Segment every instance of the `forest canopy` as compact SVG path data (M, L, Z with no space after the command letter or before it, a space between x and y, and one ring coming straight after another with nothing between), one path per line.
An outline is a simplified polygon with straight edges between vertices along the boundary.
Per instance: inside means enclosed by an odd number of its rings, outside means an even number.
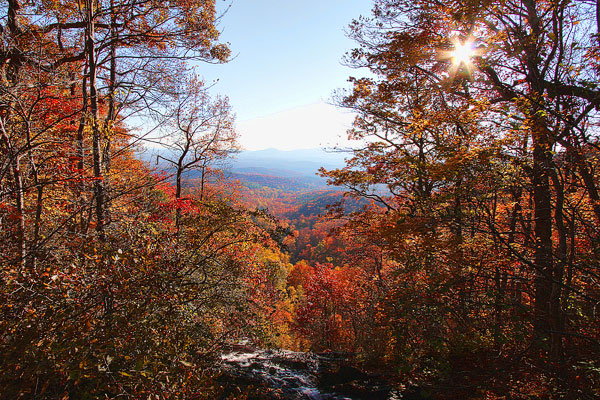
M369 329L379 329L375 346L367 341L365 350L417 373L428 371L472 386L474 380L494 381L498 371L519 377L499 379L511 399L531 394L578 398L597 395L598 375L593 371L598 352L597 284L598 262L598 114L600 95L598 84L598 2L588 1L380 1L374 2L373 17L356 20L350 27L350 35L360 44L345 59L353 67L368 67L376 77L352 79L354 89L338 94L338 104L358 112L350 137L364 141L343 169L323 172L331 183L348 188L352 195L374 199L379 207L353 214L342 230L378 256L377 262L363 261L378 273L375 297L378 318ZM476 376L455 375L457 365L470 370ZM534 387L518 386L524 374Z
M215 351L228 338L265 330L268 288L259 289L261 280L272 273L260 259L278 246L270 235L276 224L267 214L246 209L232 198L236 188L215 179L211 163L237 149L233 118L227 98L212 98L189 65L194 62L225 62L230 55L227 46L218 42L216 5L211 1L54 1L32 2L13 0L1 3L0 58L0 246L2 287L0 293L0 398L136 398L153 394L168 398L181 398L201 394L210 397L206 368L214 363ZM138 159L136 151L148 134L156 131L170 136L172 172L159 174ZM181 173L200 167L211 185L182 188ZM146 130L132 129L139 120L146 121Z
M227 63L231 50L220 41L215 0L126 0L36 1L8 0L0 5L0 389L0 398L254 398L257 388L224 389L218 357L236 341L249 340L254 346L351 355L353 365L384 378L393 387L419 386L432 398L594 398L600 395L600 265L599 123L600 95L600 2L588 0L374 0L372 14L351 22L347 32L358 46L347 53L344 63L370 75L350 78L350 88L335 93L335 103L357 114L348 135L355 143L343 168L319 171L337 191L286 190L276 177L264 176L251 186L228 178L220 163L240 149L233 110L225 96L213 96L195 71L205 63ZM161 173L142 161L137 150L158 136L164 148L153 161L166 168Z

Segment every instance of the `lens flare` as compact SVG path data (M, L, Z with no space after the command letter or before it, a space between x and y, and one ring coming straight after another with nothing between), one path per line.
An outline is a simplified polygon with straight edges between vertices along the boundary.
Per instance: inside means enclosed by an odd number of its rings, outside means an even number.
M473 80L473 74L477 69L476 63L478 58L482 56L484 50L481 45L477 46L477 39L471 35L462 38L457 35L450 38L451 46L448 50L442 50L439 54L439 59L445 62L449 62L448 78L452 80L465 78L469 80Z
M472 41L468 41L461 43L458 39L454 43L454 49L451 53L451 58L453 65L457 67L463 64L467 66L471 63L471 59L475 56L475 50Z

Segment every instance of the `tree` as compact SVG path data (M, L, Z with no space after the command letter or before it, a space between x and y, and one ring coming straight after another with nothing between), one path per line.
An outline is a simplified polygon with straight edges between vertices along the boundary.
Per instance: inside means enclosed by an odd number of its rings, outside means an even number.
M326 173L334 184L347 186L357 195L376 200L387 210L377 228L387 255L404 269L413 262L402 241L416 241L429 250L423 254L419 249L419 262L430 279L437 276L458 294L454 316L475 323L469 304L484 294L487 299L477 317L498 326L503 323L504 307L519 316L523 307L533 309L525 325L532 324L531 347L550 354L554 361L564 360L564 347L567 340L574 355L576 336L597 344L597 337L585 323L576 324L572 304L581 311L596 298L596 290L582 283L597 271L597 263L583 267L590 253L577 246L583 240L595 249L593 234L583 234L591 225L579 218L587 212L595 213L596 184L590 170L594 169L598 88L596 21L591 19L591 3L564 1L483 2L473 1L375 1L374 18L356 21L350 28L350 35L361 45L347 57L350 65L369 67L379 79L353 79L353 91L341 96L340 103L359 112L350 137L367 140L344 169ZM583 168L574 149L586 149ZM372 221L360 216L364 226ZM519 344L515 330L512 344ZM519 283L531 283L531 291Z
M202 83L196 78L192 78L185 83L185 89L177 91L175 104L166 117L165 127L169 141L166 145L167 150L173 154L166 157L160 155L156 157L166 161L175 168L175 198L178 203L182 201L183 175L193 169L200 169L200 201L202 201L209 167L222 160L237 150L237 134L234 129L233 118L227 98L221 98L211 101ZM176 228L179 232L181 212L178 204L176 212Z
M214 3L205 1L156 3L143 1L87 1L81 4L61 1L23 4L17 0L8 3L5 9L7 25L4 31L4 52L0 58L4 67L13 74L22 66L32 66L42 73L50 75L59 68L70 67L70 77L60 83L70 87L75 97L75 79L81 79L82 111L79 131L80 143L83 143L85 127L89 126L92 138L91 167L94 176L93 187L95 201L96 231L103 238L108 201L116 194L107 193L110 176L111 145L125 116L120 114L122 110L140 110L139 104L149 107L157 96L152 94L154 88L165 89L169 85L152 85L151 81L176 82L172 79L164 79L167 68L174 68L173 60L179 68L181 60L225 61L229 53L226 46L216 43L218 36ZM43 52L32 51L36 46L45 48ZM168 75L177 78L175 72ZM107 87L100 85L107 81Z
M191 157L207 165L235 146L231 112L225 99L210 101L206 92L198 83L186 88L180 66L184 60L225 61L228 53L226 46L218 45L214 2L96 1L60 1L26 2L14 0L0 4L0 269L0 384L3 397L74 398L162 396L189 397L211 393L205 369L225 339L233 333L257 335L269 297L265 295L261 306L254 306L257 295L250 276L263 276L254 269L271 269L256 256L274 245L263 216L243 209L223 194L194 198L191 189L185 209L178 206L183 194L181 179L175 189L161 176L154 176L133 153L138 137L126 122L133 113L173 110L172 129L183 134L180 143ZM172 234L173 203L177 205L182 240L175 240ZM174 106L159 100L163 98L181 100ZM179 167L190 168L189 159L183 156Z

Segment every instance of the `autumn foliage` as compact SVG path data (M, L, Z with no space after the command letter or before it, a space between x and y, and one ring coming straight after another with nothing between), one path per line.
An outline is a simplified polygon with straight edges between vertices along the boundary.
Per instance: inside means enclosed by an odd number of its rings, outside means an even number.
M2 4L0 63L0 363L0 398L147 398L155 395L164 398L211 398L219 389L213 386L214 361L224 343L240 337L267 337L270 328L267 307L276 301L273 288L281 262L267 263L265 254L279 250L271 236L277 225L268 214L247 210L232 197L237 187L218 180L212 162L236 146L226 99L211 99L202 84L186 71L184 60L225 61L229 50L218 42L213 2L140 2L136 1L34 2L9 1ZM137 153L146 133L132 125L143 119L153 131L170 123L181 131L172 154L187 170L199 164L208 178L197 188L183 187L171 169L159 174L140 161Z
M218 42L214 1L7 1L0 6L0 398L214 398L219 395L217 359L227 344L243 338L263 346L348 354L364 369L377 372L399 387L410 383L428 389L434 398L594 398L600 395L599 243L600 219L598 124L600 55L596 1L492 1L374 0L373 15L351 23L348 33L358 43L345 60L350 66L370 68L370 77L349 79L353 87L336 95L336 102L357 114L349 136L357 142L343 168L320 172L336 190L314 191L286 190L286 180L263 175L251 185L226 179L218 164L238 150L232 111L226 98L213 98L191 69L190 61L226 62L230 52ZM143 142L162 143L168 150L154 157L162 172L139 160Z
M338 103L358 113L349 137L361 141L343 169L321 171L333 185L347 188L349 196L370 200L373 204L352 212L332 209L331 216L345 222L334 229L332 236L340 246L333 266L314 264L312 272L299 263L290 276L296 292L300 279L304 297L297 311L298 331L311 338L312 348L356 351L365 361L422 382L455 388L449 396L528 398L592 398L598 395L599 326L594 304L598 302L598 215L597 27L591 2L532 1L528 2L476 2L394 1L376 0L372 17L354 21L349 32L360 46L347 55L349 65L371 68L371 78L352 78L353 89L338 94ZM469 49L467 55L456 56L456 48Z

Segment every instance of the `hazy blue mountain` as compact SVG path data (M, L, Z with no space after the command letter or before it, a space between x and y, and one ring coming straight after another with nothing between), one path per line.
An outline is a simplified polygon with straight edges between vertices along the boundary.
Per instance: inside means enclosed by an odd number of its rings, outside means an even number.
M344 166L344 158L348 155L344 153L325 151L321 149L308 149L285 151L271 148L257 151L247 151L237 154L230 162L230 169L232 172L255 173L286 177L293 176L309 176L314 177L319 168L324 167L328 169L340 168Z
M258 151L245 151L235 154L229 159L221 163L218 167L224 170L226 176L239 180L250 187L260 187L265 186L294 191L321 189L326 187L326 179L316 175L319 168L333 169L343 167L347 153L326 151L321 149L308 149L285 151L272 148ZM172 159L176 159L168 150L160 149L153 149L140 154L140 158L148 162L154 167L161 169L169 170L173 167L159 158L157 164L157 155ZM194 179L199 172L190 170L186 177Z
M236 154L224 169L228 175L243 182L250 187L260 187L264 186L293 191L300 191L322 189L326 187L326 179L316 175L321 166L327 169L340 168L344 166L344 159L348 154L336 152L330 152L319 149L309 149L285 151L272 148L258 151L247 151Z

